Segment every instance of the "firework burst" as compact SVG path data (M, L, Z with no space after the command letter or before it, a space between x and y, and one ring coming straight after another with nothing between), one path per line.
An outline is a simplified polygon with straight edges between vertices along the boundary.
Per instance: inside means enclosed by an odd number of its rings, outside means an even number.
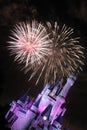
M37 70L38 70L40 74L39 75L37 79L36 84L38 83L41 77L44 77L44 83L50 82L52 84L56 83L55 82L63 77L67 77L74 73L74 74L79 73L82 69L82 65L84 65L83 61L84 57L83 49L85 49L80 45L79 44L79 38L73 38L73 33L74 33L73 29L69 28L64 25L63 26L62 28L58 28L60 27L58 26L56 21L52 27L52 24L48 22L47 25L47 30L49 35L50 32L49 38L50 38L52 42L51 43L51 50L46 53L47 54L44 61L43 60L43 64L41 64L41 67L34 68L34 71L31 76L29 80L36 74Z
M49 51L50 50L49 45L51 41L50 40L45 28L42 24L39 23L39 24L35 21L34 20L31 24L29 23L20 23L16 25L12 31L12 35L10 37L11 40L8 42L10 43L9 47L8 47L11 53L11 55L17 54L15 56L15 61L18 61L18 63L23 63L25 64L24 68L27 68L31 63L32 67L30 68L32 68L37 65L42 63L42 62Z
M32 24L26 23L28 24L22 23L20 24L15 26L14 30L12 31L13 37L12 35L9 47L10 50L12 55L15 54L16 54L15 59L16 60L20 63L25 63L25 73L29 72L30 69L32 69L32 73L29 79L29 82L38 72L38 78L37 76L36 85L42 77L43 79L44 77L44 83L50 82L52 84L56 82L58 80L65 76L66 77L70 76L72 73L76 73L82 70L83 60L84 56L83 51L84 48L83 47L79 45L79 39L77 38L73 38L73 29L69 28L68 29L65 25L61 28L60 29L56 21L54 25L48 22L46 26L45 27L41 24L35 23L37 22L32 22Z
M65 76L66 77L67 77L74 73L74 74L80 72L82 69L82 65L84 65L83 61L84 57L83 49L85 49L80 45L79 44L79 38L73 38L73 35L72 34L74 33L73 29L69 28L64 25L63 26L62 28L58 28L60 27L58 26L56 21L52 27L52 24L48 22L47 25L48 29L48 33L51 32L52 32L50 36L50 37L52 41L52 49L48 54L47 60L45 64L46 71L45 72L45 82L49 82L54 83L59 79Z

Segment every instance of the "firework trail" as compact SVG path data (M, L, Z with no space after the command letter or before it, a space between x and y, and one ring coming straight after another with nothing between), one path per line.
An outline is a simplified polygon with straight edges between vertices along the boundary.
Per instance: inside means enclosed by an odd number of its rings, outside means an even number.
M43 76L44 80L44 83L50 82L51 84L56 82L58 80L65 76L66 77L67 77L73 73L79 72L81 69L82 71L82 66L84 63L82 62L84 57L83 50L84 49L83 47L79 45L79 41L78 38L73 38L72 34L74 33L73 30L74 29L68 28L64 25L62 28L59 28L56 21L54 25L48 22L46 27L45 25L45 27L41 24L35 23L37 22L32 22L31 26L29 23L25 24L24 23L17 25L16 26L12 33L13 33L13 37L12 35L11 39L9 47L10 50L12 55L15 54L16 54L15 59L16 60L20 63L25 63L25 73L29 72L30 69L32 69L32 73L29 79L29 82L38 72L39 74L37 78L36 83L36 85Z

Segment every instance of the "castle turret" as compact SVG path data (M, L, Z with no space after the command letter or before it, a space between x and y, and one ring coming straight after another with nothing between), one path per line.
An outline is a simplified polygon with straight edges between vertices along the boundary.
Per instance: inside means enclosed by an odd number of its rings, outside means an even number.
M67 95L69 90L70 90L71 86L73 86L74 83L76 79L76 77L72 75L73 76L71 76L68 78L66 83L63 88L60 92L58 96L56 97L56 101L53 107L51 114L52 122L51 122L52 124L55 119L55 117L60 115L60 113L64 110L60 107L65 103L65 99Z
M66 98L67 95L70 89L73 85L76 80L76 76L75 75L71 75L67 80L67 81L64 87L59 94L59 96L61 96L65 98Z

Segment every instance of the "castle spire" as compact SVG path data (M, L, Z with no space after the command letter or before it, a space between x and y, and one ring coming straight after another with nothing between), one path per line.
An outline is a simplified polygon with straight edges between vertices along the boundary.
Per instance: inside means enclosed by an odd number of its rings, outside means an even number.
M30 99L29 98L28 93L30 89L30 87L22 97L18 99L17 103L21 105L25 104L26 102L26 104L29 103Z
M25 102L27 98L27 93L26 93L19 99L22 103L26 103Z
M57 96L58 93L60 88L60 83L58 82L56 82L52 90L49 95L52 97L55 96Z
M38 100L38 101L35 102L34 105L35 106L38 108L39 105L41 100L41 96Z
M42 112L41 117L42 115L44 120L49 120L50 114L52 109L52 105L50 104L49 104L46 109Z
M56 86L57 86L59 82L57 82L53 85L51 85L49 89L52 91L55 87Z

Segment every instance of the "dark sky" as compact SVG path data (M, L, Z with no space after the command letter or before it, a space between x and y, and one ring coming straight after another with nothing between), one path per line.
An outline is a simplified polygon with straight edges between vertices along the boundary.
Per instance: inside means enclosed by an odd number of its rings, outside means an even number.
M85 57L87 53L86 51L87 47L87 1L85 0L56 0L58 1L52 0L5 0L0 0L0 106L4 107L8 104L13 100L18 98L24 94L26 90L30 87L31 88L29 92L30 95L35 97L41 91L43 86L40 86L43 84L39 83L37 87L34 84L34 78L32 82L28 82L28 75L24 75L24 72L20 70L18 63L13 61L14 57L15 56L11 57L7 49L8 42L8 37L13 26L14 25L19 22L29 20L35 19L42 22L51 21L55 21L55 20L59 22L59 24L65 24L70 27L74 28L76 36L80 36L80 42L83 47L85 47ZM67 111L65 115L65 119L67 119L71 125L71 126L70 130L87 130L87 79L87 69L86 58L85 61L85 65L83 70L78 77L76 82L74 86L70 91L67 97Z

